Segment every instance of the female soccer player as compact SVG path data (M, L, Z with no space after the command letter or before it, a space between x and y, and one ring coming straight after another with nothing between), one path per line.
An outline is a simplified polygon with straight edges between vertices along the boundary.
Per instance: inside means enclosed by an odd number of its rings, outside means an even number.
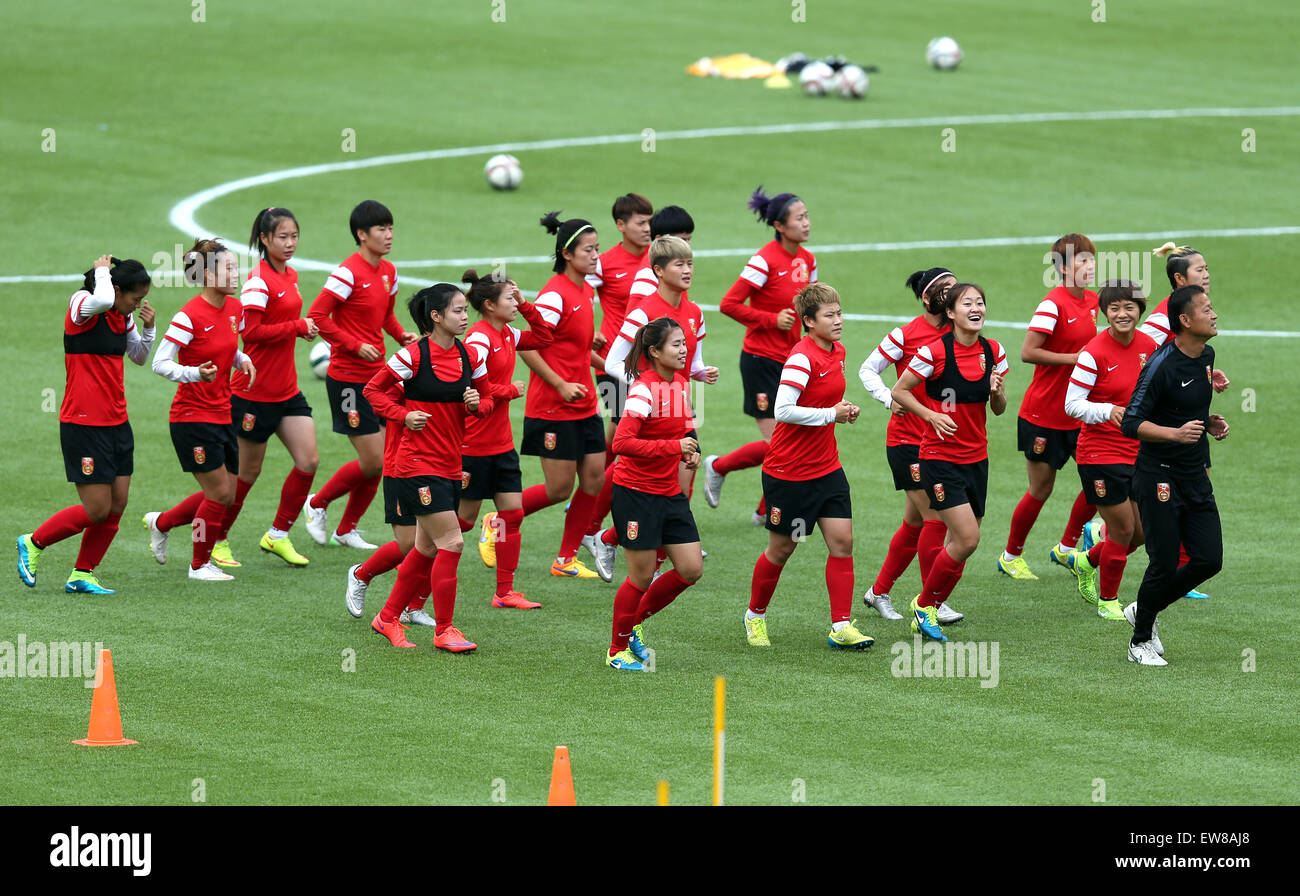
M468 329L467 298L451 284L441 283L418 291L409 302L411 315L424 337L397 352L364 388L366 399L384 419L405 421L396 461L401 505L417 518L415 545L398 566L397 578L386 604L372 622L372 628L397 647L413 647L398 616L431 585L436 619L434 647L454 653L471 652L477 647L454 626L458 566L464 544L456 513L462 478L461 446L467 413L482 417L490 414L494 404L485 391L490 387L486 365L474 366L464 345L456 338Z
M291 210L272 206L259 212L253 223L248 247L263 256L252 276L247 279L240 296L244 322L242 343L259 373L254 387L241 373L232 378L232 420L237 429L239 460L236 490L231 509L231 525L239 513L247 494L260 475L270 436L278 435L294 462L282 486L280 502L271 526L258 543L261 550L282 558L289 566L307 566L309 561L295 549L288 535L306 500L319 462L312 409L298 387L294 356L296 339L312 340L319 334L315 321L301 317L303 304L296 272L288 263L295 253L299 237L299 225ZM214 546L213 561L222 566L234 565L227 540Z
M922 313L907 324L890 332L860 367L859 376L866 390L892 412L887 427L886 455L896 490L904 491L906 499L902 523L891 539L887 556L875 582L863 596L864 603L878 612L882 618L896 620L903 618L893 607L889 592L916 555L919 559L922 581L928 573L934 558L943 545L946 529L938 514L930 509L920 475L919 452L925 427L921 419L904 411L893 399L890 387L884 384L880 374L892 363L896 368L896 378L900 378L920 347L933 343L948 327L946 317L934 311L945 290L958 280L946 267L936 267L912 273L906 282L922 305ZM938 617L941 624L955 623L965 617L945 604L940 604ZM922 386L913 391L920 400Z
M152 551L159 563L165 563L168 532L175 527L193 523L193 554L188 577L202 581L230 581L233 577L221 571L211 561L213 546L224 538L235 493L239 451L231 418L231 381L225 370L243 371L251 389L257 375L251 358L238 350L238 335L244 327L239 299L235 298L240 273L235 255L217 240L199 240L185 257L186 281L204 288L176 314L157 349L152 366L155 373L179 384L169 414L172 442L182 469L193 474L201 489L170 510L145 514L144 522L150 534Z
M1035 365L1034 374L1021 405L1018 420L1018 449L1025 454L1029 487L1013 513L1005 552L998 557L997 569L1016 580L1037 580L1021 555L1031 529L1054 486L1056 474L1074 454L1080 422L1065 413L1064 404L1069 375L1083 346L1096 336L1097 294L1085 288L1095 275L1095 246L1088 237L1072 232L1055 241L1050 254L1062 282L1048 293L1033 314L1021 351L1021 361ZM1077 545L1082 529L1094 513L1082 490L1075 499L1061 541L1049 551L1050 560L1065 567L1067 554Z
M832 648L869 648L875 640L857 630L850 618L853 589L853 544L851 499L848 481L839 460L833 424L855 423L861 409L844 399L846 387L841 305L838 293L827 284L808 284L795 295L794 308L808 335L797 343L782 368L775 403L775 424L770 447L763 462L763 488L767 511L768 547L757 559L752 576L750 604L743 621L750 646L769 647L765 615L786 561L815 524L821 529L829 551L824 575L830 600L832 629L826 641Z
M463 462L462 486L458 515L462 531L472 530L484 498L492 498L496 510L485 517L478 548L486 565L496 568L497 586L491 603L494 608L534 609L542 606L513 589L521 546L522 490L519 454L515 451L509 416L509 401L524 395L524 382L512 381L517 351L544 349L554 341L552 331L536 306L524 300L515 282L492 277L480 278L473 268L462 275L468 302L482 318L469 329L465 343L475 367L483 364L488 372L494 408L489 416L467 420L462 448ZM531 328L521 331L510 325L520 313Z
M965 563L978 546L987 493L988 460L985 404L998 416L1006 410L1005 379L1009 369L1002 345L981 335L987 310L984 290L975 284L957 283L947 289L938 304L952 328L930 345L920 348L892 391L894 401L926 423L919 454L921 479L930 495L930 507L939 514L949 534L924 580L921 594L912 602L912 631L930 640L947 641L939 626L937 607L948 598L963 574ZM913 390L924 383L926 402L919 401Z
M598 575L575 558L604 481L605 441L591 369L596 356L592 349L594 333L593 290L584 278L594 272L599 253L597 231L585 219L560 220L556 211L541 218L541 225L555 237L555 274L544 286L535 303L544 321L553 329L554 341L544 348L519 354L531 369L520 454L539 456L545 482L522 491L522 508L525 515L573 496L566 513L559 553L551 568L551 576L593 578ZM578 490L573 492L576 475Z
M94 573L116 534L126 506L133 467L134 440L125 403L123 354L142 366L154 342L155 311L145 299L152 281L141 262L131 259L123 261L103 255L86 274L82 288L73 293L64 322L66 385L60 413L60 438L67 479L76 486L81 503L58 512L35 530L17 538L19 576L25 585L34 588L40 554L44 549L79 532L83 533L79 553L65 587L65 592L104 595L116 593L102 586ZM132 315L137 312L141 322L138 330Z
M744 413L755 418L761 438L720 457L711 455L704 461L706 502L716 508L726 474L762 464L775 427L773 406L784 362L801 335L792 299L805 286L818 280L815 257L803 247L811 232L808 206L792 192L769 197L758 187L747 204L764 223L774 228L774 239L752 256L738 279L721 300L720 311L748 327L739 360L744 393ZM752 521L762 525L763 505L761 501Z
M1138 285L1126 280L1108 282L1100 291L1099 306L1110 325L1085 346L1072 373L1066 398L1066 412L1084 423L1078 439L1076 461L1082 486L1090 504L1096 507L1106 525L1106 536L1087 551L1073 551L1067 560L1077 577L1080 596L1097 607L1097 614L1105 619L1124 620L1117 594L1128 555L1144 542L1137 506L1132 494L1132 479L1139 442L1123 435L1118 429L1140 373L1157 347L1153 339L1136 329L1145 309L1145 296Z
M612 447L620 458L614 467L611 509L628 564L628 575L616 594L613 613L612 641L605 663L618 670L642 671L649 656L641 624L666 606L702 576L702 554L698 531L678 475L679 460L694 468L701 462L696 439L688 434L693 426L686 378L682 374L691 355L684 329L675 319L665 316L651 320L636 330L630 352L628 380L634 380ZM673 568L654 579L660 549L672 560ZM648 367L638 378L634 373L642 362Z
M406 331L394 316L394 299L398 289L395 267L383 258L392 250L393 222L391 211L379 203L369 199L353 208L348 226L359 250L343 262L332 274L310 308L309 315L332 348L326 384L333 420L333 431L348 436L359 458L341 467L319 492L309 496L304 507L307 531L319 545L329 542L373 551L376 546L365 541L355 528L377 491L382 470L384 440L379 419L363 395L366 383L384 366L383 335L385 331L403 347L412 343L419 337ZM330 535L325 514L330 502L348 493L348 502L335 532Z

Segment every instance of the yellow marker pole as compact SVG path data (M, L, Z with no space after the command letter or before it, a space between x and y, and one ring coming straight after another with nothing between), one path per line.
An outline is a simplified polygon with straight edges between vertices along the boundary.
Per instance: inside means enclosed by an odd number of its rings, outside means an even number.
M659 780L657 786L657 806L669 806L669 782L665 780Z
M715 679L714 710L714 757L713 806L720 806L724 804L725 733L725 711L726 691L725 678L720 676Z

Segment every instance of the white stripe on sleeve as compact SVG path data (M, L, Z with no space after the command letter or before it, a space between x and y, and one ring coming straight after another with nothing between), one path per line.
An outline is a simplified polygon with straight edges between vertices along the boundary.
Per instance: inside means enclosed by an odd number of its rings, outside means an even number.
M540 294L534 302L544 320L553 327L558 326L563 312L563 300L559 293L553 290Z
M182 311L176 314L164 336L164 341L169 341L182 346L189 345L193 338L193 323L186 313Z
M907 367L924 380L928 380L934 375L934 360L929 346L922 346ZM997 365L995 361L995 370L997 370ZM1005 363L1005 354L1002 359Z
M411 379L414 375L414 362L407 347L404 347L392 356L386 365L399 380L404 381Z
M269 294L267 285L261 277L251 277L245 284L240 295L241 306L259 308L265 310L267 306Z
M1034 313L1029 324L1029 330L1039 330L1054 333L1059 317L1059 310L1053 301L1044 299Z
M648 418L652 410L652 398L649 388L642 382L638 381L630 389L624 408L624 414L640 418Z
M780 384L791 384L801 391L807 386L811 371L809 359L802 353L796 352L788 357L783 367L780 377Z
M347 300L351 296L354 284L353 275L350 269L344 266L340 266L333 271L327 280L324 288L329 290L342 300Z

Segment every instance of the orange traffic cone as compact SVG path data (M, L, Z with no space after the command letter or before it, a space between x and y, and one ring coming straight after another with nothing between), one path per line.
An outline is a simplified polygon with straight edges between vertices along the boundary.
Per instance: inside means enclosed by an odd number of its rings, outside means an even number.
M556 746L555 751L547 804L549 806L577 806L576 799L568 750L567 746Z
M132 745L139 742L123 738L123 734L111 655L109 650L101 648L97 670L98 683L94 689L90 719L87 738L73 741L77 745L94 746Z

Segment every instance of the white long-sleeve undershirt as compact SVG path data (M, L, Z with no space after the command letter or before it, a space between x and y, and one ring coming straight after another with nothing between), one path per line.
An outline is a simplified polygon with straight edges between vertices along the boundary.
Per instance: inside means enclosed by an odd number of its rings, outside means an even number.
M806 407L797 405L802 390L788 384L781 384L778 389L774 411L775 419L779 422L811 426L824 426L835 422L836 412L834 407L826 408Z

